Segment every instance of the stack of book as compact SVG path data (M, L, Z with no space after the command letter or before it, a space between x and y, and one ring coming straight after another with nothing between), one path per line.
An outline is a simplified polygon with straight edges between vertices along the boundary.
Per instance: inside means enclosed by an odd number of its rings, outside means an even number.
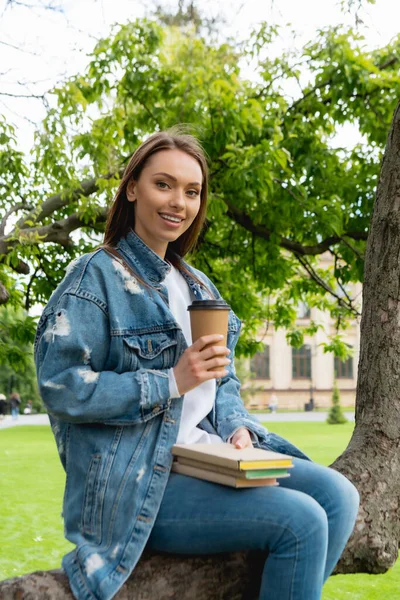
M172 471L178 473L237 488L245 488L278 485L278 479L289 476L289 470L293 465L291 456L265 450L254 448L237 449L234 445L223 443L215 444L177 444L172 447L172 453L174 457Z

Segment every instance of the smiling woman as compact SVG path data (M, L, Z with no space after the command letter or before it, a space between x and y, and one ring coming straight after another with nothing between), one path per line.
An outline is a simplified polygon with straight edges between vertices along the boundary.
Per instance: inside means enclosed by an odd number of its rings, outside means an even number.
M132 572L145 548L172 553L204 554L252 549L268 552L259 596L260 600L319 600L323 582L331 573L353 528L359 498L352 484L339 473L311 462L300 450L276 434L271 434L244 408L234 366L234 352L240 330L240 320L229 311L227 347L219 345L223 335L206 335L192 343L188 306L194 300L222 299L209 277L185 263L183 257L194 248L207 215L207 162L198 140L177 130L153 134L138 148L130 160L112 206L106 228L104 246L78 259L54 292L40 319L35 342L35 354L40 392L48 410L61 461L67 474L63 506L65 535L75 548L62 559L74 595L78 600L111 600ZM279 485L238 490L171 472L172 447L176 443L232 443L237 449L251 445L295 456L293 473Z
M169 243L188 230L198 215L201 202L200 198L203 176L201 168L196 159L179 149L160 151L152 155L141 172L139 180L130 179L126 192L128 201L133 203L135 219L135 231L147 245L163 259ZM162 167L165 171L159 171Z

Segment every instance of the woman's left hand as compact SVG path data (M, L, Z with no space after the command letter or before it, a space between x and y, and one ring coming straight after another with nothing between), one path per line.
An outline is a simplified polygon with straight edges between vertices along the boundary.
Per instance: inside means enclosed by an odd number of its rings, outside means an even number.
M236 448L241 449L247 447L253 447L253 446L250 434L247 428L242 427L236 431L232 438L231 442Z

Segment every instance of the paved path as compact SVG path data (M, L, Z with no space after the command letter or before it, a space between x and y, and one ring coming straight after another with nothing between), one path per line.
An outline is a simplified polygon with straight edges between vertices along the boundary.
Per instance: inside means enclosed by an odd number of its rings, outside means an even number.
M264 422L325 422L328 412L279 412L277 413L256 413L255 415L259 421ZM14 421L12 419L8 414L4 419L0 420L0 430L15 426L34 425L49 425L49 419L47 414L39 414L35 415L19 415L18 419ZM346 417L351 421L354 421L354 413L345 412Z
M253 413L261 422L324 422L328 416L328 412L279 412L277 413ZM349 421L354 421L354 412L343 412Z
M7 415L4 419L0 420L0 430L16 426L33 425L49 425L49 419L47 414L36 414L32 415L19 415L18 420L12 420L11 416Z

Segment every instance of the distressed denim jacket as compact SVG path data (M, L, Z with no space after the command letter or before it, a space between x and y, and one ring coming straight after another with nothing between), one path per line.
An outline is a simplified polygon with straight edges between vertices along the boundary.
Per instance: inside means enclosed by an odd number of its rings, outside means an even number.
M126 262L149 287L144 286L117 260L101 249L83 256L71 264L64 279L53 294L39 321L35 342L35 358L40 392L49 414L61 461L67 474L63 505L65 537L77 546L63 558L63 565L75 597L80 600L107 600L113 597L135 567L145 547L160 506L172 463L171 448L177 437L184 396L170 399L168 370L175 366L187 346L183 333L168 307L168 294L163 281L171 266L149 248L133 231L120 241L117 249ZM200 427L227 440L235 429L244 425L254 434L255 446L306 458L302 452L280 437L270 433L246 410L240 397L240 381L236 378L233 359L225 377L217 382L215 405ZM205 275L185 263L187 269L205 283L204 287L189 276L185 276L193 299L209 298L207 287L219 299L219 292ZM232 359L240 328L240 321L231 310L229 318L228 344Z

